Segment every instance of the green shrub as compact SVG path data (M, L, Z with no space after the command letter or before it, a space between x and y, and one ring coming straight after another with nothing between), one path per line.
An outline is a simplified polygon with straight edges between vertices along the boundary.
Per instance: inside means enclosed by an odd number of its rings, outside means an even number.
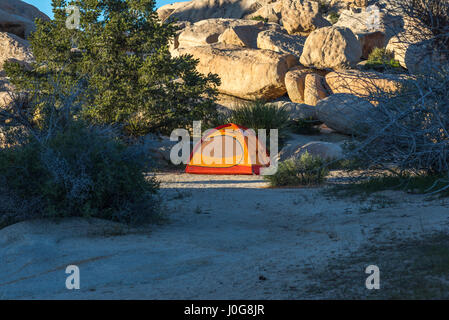
M366 69L372 69L378 71L384 71L388 70L401 69L399 62L395 60L392 52L388 51L384 48L375 48L370 54L366 63L364 67Z
M5 187L22 201L39 203L39 207L33 218L42 217L64 217L75 216L94 217L127 223L143 222L153 217L157 210L157 201L155 195L159 185L154 178L143 176L148 164L144 155L137 150L126 146L113 136L110 131L86 126L79 122L74 122L44 142L32 139L25 144L0 150L0 180Z
M259 129L267 129L267 145L269 145L269 137L270 129L278 129L279 145L288 137L289 115L285 108L279 108L274 105L266 103L262 101L257 101L253 102L247 103L231 111L231 113L227 121L252 129L257 133Z
M252 17L251 20L258 21L262 21L266 23L268 22L268 18L265 18L259 15L259 16Z
M330 192L336 195L341 196L368 195L377 192L388 190L394 190L403 191L411 193L423 194L431 192L435 192L441 197L445 197L449 196L448 181L448 173L435 175L423 174L419 175L407 173L398 173L396 174L382 174L374 176L356 183L335 186Z
M273 175L269 175L264 177L269 182L271 186L288 186L311 185L322 183L328 173L328 169L324 166L324 162L321 158L313 156L306 152L298 159L289 159L279 163L277 172Z
M333 11L331 11L330 13L329 11L328 18L332 24L334 24L338 22L340 16L337 12Z
M127 223L138 223L148 221L157 216L159 202L157 197L158 183L154 178L144 176L150 172L147 150L139 145L125 145L112 127L102 126L90 126L79 117L81 101L77 101L79 87L75 85L69 91L64 91L65 86L54 79L47 79L52 85L52 93L36 92L26 95L19 93L12 93L12 102L4 107L0 113L0 129L4 137L4 147L0 149L0 226L27 219L45 217L70 217L75 216L94 217Z
M134 0L120 1L86 0L70 1L80 8L81 18L79 29L67 29L66 24L68 17L66 10L66 1L56 0L52 2L54 17L51 21L36 20L36 31L31 34L30 43L36 61L29 70L15 62L7 62L4 67L8 76L16 87L27 92L44 91L51 93L52 88L46 79L57 74L60 82L70 88L77 82L82 88L77 99L82 101L82 115L92 123L120 125L130 135L142 135L150 132L170 134L173 129L190 127L194 120L207 120L216 114L215 98L217 93L216 87L220 82L218 76L213 74L203 75L195 69L198 61L187 55L172 57L169 51L169 43L175 36L176 29L173 24L160 23L154 10L155 0Z

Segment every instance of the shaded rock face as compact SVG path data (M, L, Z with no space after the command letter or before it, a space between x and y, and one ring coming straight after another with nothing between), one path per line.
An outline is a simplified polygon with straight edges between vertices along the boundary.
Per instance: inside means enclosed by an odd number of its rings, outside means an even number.
M44 20L49 20L48 16L47 16L41 12L35 7L24 2L19 0L2 0L0 4L0 31L14 34L24 39L35 29L34 20L37 18Z
M225 46L221 44L214 44L214 45L185 48L180 48L176 50L178 54L191 54L195 58L200 60L196 70L204 74L213 73L218 74L221 80L221 85L217 88L221 93L245 99L274 99L280 97L286 93L285 82L284 84L285 75L289 69L288 56L268 50L259 50L234 46Z
M282 19L283 25L289 34L294 34L298 33L304 35L306 35L319 28L330 26L330 22L323 18L319 10L319 3L315 1L301 0L282 0Z
M359 12L355 12L351 10L343 10L340 14L339 21L333 26L345 27L349 28L355 35L358 40L359 40L362 47L362 58L367 59L372 50L377 47L380 48L384 48L391 37L402 30L403 26L402 18L389 15L382 11L379 11L377 15L377 20L374 24L373 17L373 12L363 10Z
M369 59L368 58L372 51L376 48L384 48L386 44L385 41L386 41L386 37L384 33L379 31L374 32L359 34L356 35L360 42L362 49L362 54L361 58L365 59Z
M281 53L287 53L295 55L299 59L302 53L304 45L306 38L304 37L293 35L289 35L281 32L270 30L266 30L258 34L257 41L257 48L262 49L270 50Z
M375 117L375 107L365 99L349 94L341 93L339 94L335 94L319 101L316 106L317 110L317 118L321 121L328 127L342 133L350 135L357 135L369 129L368 122Z
M185 5L180 5L171 12L165 20L172 21L174 20L183 21L197 22L201 20L213 18L231 18L240 19L256 11L265 3L264 1L250 0L196 0L185 3Z
M417 42L411 42L405 34L401 33L391 38L387 45L386 49L394 53L394 58L399 61L400 65L408 70L411 74L421 73L434 72L441 69L442 64L447 63L447 58L435 49L431 39Z
M275 106L278 108L282 108L288 112L289 116L289 120L316 120L316 107L312 106L301 103L296 103L288 101L278 101L274 102L271 102L267 104Z
M364 98L368 98L373 97L383 92L387 92L392 93L396 91L400 88L401 78L397 76L384 74L376 72L365 72L354 70L349 70L342 72L332 72L326 75L326 83L332 93L346 93L358 96Z
M290 145L283 148L279 153L279 160L284 161L290 159L299 159L303 154L308 153L314 157L318 157L324 160L330 160L341 159L345 156L342 148L339 144L330 142L318 141L312 141L307 143L301 142Z
M343 158L343 151L342 147L337 144L329 142L317 141L313 141L301 146L297 146L296 148L292 148L292 154L287 158L292 158L299 159L303 154L308 153L314 157L318 157L324 160L330 160L339 159Z
M355 66L360 60L362 53L362 49L360 43L349 28L335 27L325 27L315 30L310 34L305 43L303 52L300 59L300 63L307 67L313 67L319 69L346 69Z

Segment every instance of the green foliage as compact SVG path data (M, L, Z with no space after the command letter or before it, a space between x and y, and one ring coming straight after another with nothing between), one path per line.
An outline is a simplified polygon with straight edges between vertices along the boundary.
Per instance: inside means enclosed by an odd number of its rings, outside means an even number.
M280 145L286 138L288 133L289 115L285 108L279 108L272 104L268 104L262 101L255 101L253 102L247 103L231 111L231 113L227 121L252 129L257 133L259 129L266 129L267 135L267 144L269 141L269 137L270 129L278 129L278 134Z
M388 70L401 69L401 67L398 61L394 59L393 55L394 54L384 48L375 48L370 54L368 58L367 62L364 67L366 69L373 69L377 71L384 71Z
M337 12L333 11L331 11L330 13L329 11L328 18L332 24L334 24L338 22L340 16Z
M96 124L121 124L128 133L139 135L151 132L170 133L174 128L190 126L193 120L207 120L215 115L216 111L214 100L219 79L216 75L202 75L195 70L197 62L190 56L172 58L168 49L168 44L176 31L173 25L159 23L154 8L155 0L77 0L73 1L53 0L54 19L50 21L37 20L36 31L29 37L36 61L31 71L25 70L16 63L7 63L5 69L11 80L18 88L29 91L36 91L36 83L39 83L39 90L51 91L51 85L45 82L49 75L59 74L59 82L70 88L75 83L82 84L82 90L78 99L83 101L82 116ZM79 29L68 29L65 25L68 16L64 9L69 3L78 6L81 12L81 23Z
M377 192L388 190L397 190L411 193L424 194L430 192L437 192L441 197L445 197L449 196L449 192L447 188L448 184L448 174L431 175L427 174L418 175L414 175L407 173L399 173L397 174L385 174L374 176L360 182L346 185L337 185L331 192L337 195L351 196L358 195L368 195Z
M154 196L159 184L152 178L146 178L143 173L146 167L146 159L118 141L107 131L92 127L88 127L81 123L74 122L43 143L33 139L22 145L0 150L0 181L23 202L39 199L39 211L37 215L43 217L63 217L74 216L95 217L128 223L145 221L155 215L158 203Z
M268 18L263 18L263 17L259 15L259 16L252 17L251 20L257 21L261 21L266 23L268 22Z
M269 175L264 177L268 182L269 180L271 186L288 186L311 185L319 184L323 182L329 170L324 166L324 162L321 158L313 156L306 152L298 159L289 159L279 163L277 172L273 175Z
M65 93L66 85L47 78L53 93L37 92L27 95L12 93L13 101L0 111L0 129L7 143L0 150L0 186L2 198L0 204L0 226L27 219L43 217L67 217L75 216L94 217L127 223L136 223L145 222L157 217L159 201L157 197L158 183L152 176L144 176L151 171L147 150L138 145L125 145L112 127L87 125L79 116L79 104L75 102L79 92L77 84Z

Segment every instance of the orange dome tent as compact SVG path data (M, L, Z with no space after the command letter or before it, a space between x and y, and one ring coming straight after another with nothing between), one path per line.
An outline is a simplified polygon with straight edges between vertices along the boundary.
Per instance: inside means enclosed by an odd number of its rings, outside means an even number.
M253 131L232 123L230 123L208 131L199 142L195 145L190 157L190 159L185 171L188 173L201 174L244 174L248 175L255 174L260 174L260 168L269 166L269 158L267 155L266 149L259 141Z

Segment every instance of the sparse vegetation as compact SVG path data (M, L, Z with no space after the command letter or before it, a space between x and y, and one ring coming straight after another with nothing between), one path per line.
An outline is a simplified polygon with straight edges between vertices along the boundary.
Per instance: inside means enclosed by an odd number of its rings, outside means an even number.
M365 245L348 257L337 258L324 267L319 267L308 274L314 280L312 285L308 286L306 292L310 298L318 296L322 299L330 298L335 299L447 299L449 291L447 272L449 265L449 236L443 232L421 238L407 239L371 245ZM367 276L364 272L366 267L373 264L377 265L381 271L381 290L367 290L364 284ZM328 283L333 283L330 289Z
M256 21L261 21L266 23L268 22L268 18L265 18L259 15L260 16L255 16L250 19Z
M387 174L383 173L372 177L367 178L358 182L350 184L338 185L334 186L325 192L328 193L340 196L350 197L358 195L365 196L378 192L388 190L397 190L412 193L422 194L442 190L447 184L445 175L429 175L425 174L419 175L413 175L405 173L399 174ZM441 197L445 197L449 196L449 191L444 190L437 193Z
M327 17L329 21L333 24L337 23L339 19L340 15L336 12L334 11L330 11Z
M289 159L279 163L277 172L273 175L269 175L264 177L273 187L286 186L299 186L316 185L322 183L328 173L328 171L324 165L324 161L318 157L314 157L306 152L298 159Z
M394 55L390 52L383 48L375 48L370 54L366 63L364 66L365 69L372 69L378 71L391 71L397 69L403 70L402 69L398 61L394 59Z
M232 111L227 121L252 129L257 133L259 129L266 129L267 133L267 142L269 142L269 137L270 129L277 129L278 131L280 146L285 139L286 139L288 135L289 115L285 108L279 108L274 105L268 104L262 101L256 101L247 103L233 110Z

